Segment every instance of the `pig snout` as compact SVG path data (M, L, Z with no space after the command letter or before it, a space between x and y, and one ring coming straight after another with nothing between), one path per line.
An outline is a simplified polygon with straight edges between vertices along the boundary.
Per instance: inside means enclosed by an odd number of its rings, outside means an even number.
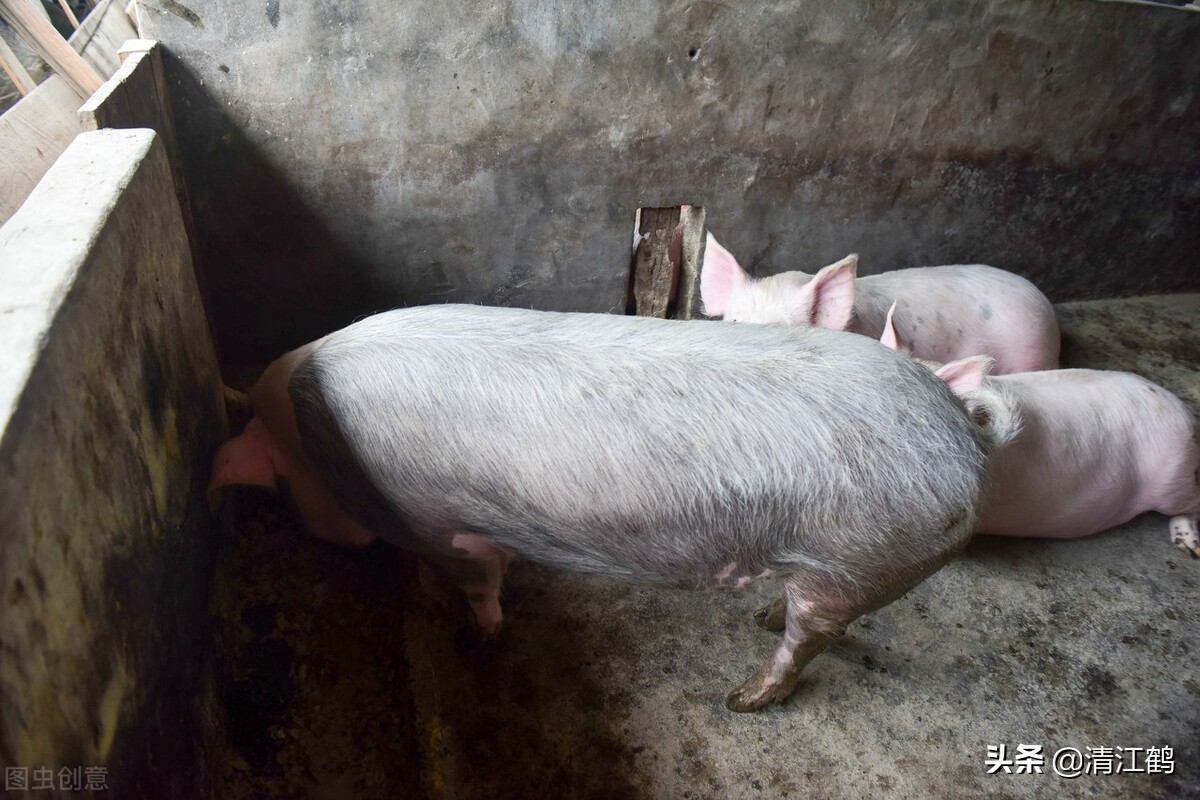
M242 433L220 446L213 459L210 480L207 493L210 510L215 513L219 505L223 487L230 485L256 485L275 489L277 485L269 435L264 424L256 418L252 418Z
M363 548L377 537L354 519L338 505L320 478L302 459L289 458L276 444L263 420L256 416L250 419L242 433L220 446L213 459L207 495L210 509L214 514L218 511L224 488L233 485L253 485L276 489L285 486L290 500L295 504L306 527L316 538L349 548Z

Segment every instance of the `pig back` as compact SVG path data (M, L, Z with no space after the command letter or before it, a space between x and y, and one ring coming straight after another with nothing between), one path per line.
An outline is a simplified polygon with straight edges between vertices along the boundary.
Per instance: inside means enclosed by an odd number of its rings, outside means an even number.
M849 578L926 561L967 539L979 501L984 450L960 402L928 370L864 337L834 331L450 305L384 312L326 337L296 369L288 385L303 448L345 509L385 538L422 551L446 550L454 532L480 533L507 550L553 565L633 580L687 586L704 585L735 563L739 574L807 569Z

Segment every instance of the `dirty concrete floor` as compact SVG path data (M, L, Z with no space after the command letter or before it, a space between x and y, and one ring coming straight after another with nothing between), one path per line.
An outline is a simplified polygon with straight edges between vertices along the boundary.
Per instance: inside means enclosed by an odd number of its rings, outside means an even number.
M751 611L772 597L769 584L738 594L643 590L518 562L505 585L506 629L498 648L482 648L465 635L466 603L426 569L384 547L354 556L299 537L285 507L261 493L243 500L239 542L231 554L229 621L236 641L229 669L234 729L223 766L227 797L639 798L1040 797L1172 798L1200 795L1200 564L1168 543L1166 518L1152 513L1091 539L1058 542L980 537L965 554L895 603L860 620L808 668L798 692L785 705L747 716L725 711L724 695L759 666L776 640L751 622ZM1066 365L1130 369L1156 380L1200 408L1200 297L1191 295L1059 305ZM1057 776L1049 762L1060 748L1138 748L1136 766L1145 770L1148 748L1172 747L1173 772ZM988 747L1005 745L1011 758L1018 744L1040 745L1046 758L1043 774L988 774Z
M305 536L291 508L271 491L243 487L237 492L235 538L227 544L218 580L217 601L222 633L218 645L217 678L227 736L218 759L218 794L222 800L255 800L259 798L307 798L316 799L421 797L418 758L404 651L404 594L400 587L414 580L416 562L384 544L359 552L347 551Z

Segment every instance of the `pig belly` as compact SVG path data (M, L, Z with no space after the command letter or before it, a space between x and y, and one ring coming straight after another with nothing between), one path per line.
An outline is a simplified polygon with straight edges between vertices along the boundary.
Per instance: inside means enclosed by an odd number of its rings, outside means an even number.
M998 471L995 481L986 491L977 533L1021 537L1066 539L1086 536L1120 525L1146 510L1137 486L1126 478L1111 462L1091 465L1100 468L1091 471L1085 485L1065 478L1059 469L1040 471L1026 470L1018 477ZM1020 449L1015 443L1010 449Z

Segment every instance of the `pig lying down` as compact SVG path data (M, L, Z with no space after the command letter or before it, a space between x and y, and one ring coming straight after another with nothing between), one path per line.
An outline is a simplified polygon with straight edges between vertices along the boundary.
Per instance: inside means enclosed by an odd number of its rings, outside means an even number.
M983 384L1002 391L1020 421L1020 431L1007 447L990 457L988 489L976 531L985 534L1050 538L1079 538L1117 526L1149 510L1170 516L1171 542L1194 557L1200 556L1200 534L1197 523L1200 507L1200 432L1189 406L1166 389L1132 373L1081 369L1067 369L986 378L984 359L967 359L942 366L937 371L955 391L973 391ZM889 313L882 340L887 346L905 351L909 348L892 325Z
M250 394L256 416L242 433L216 454L210 490L236 482L286 487L314 535L360 545L377 536L422 555L465 591L479 626L494 633L501 623L500 582L512 556L637 584L688 588L737 588L771 575L783 581L786 635L771 658L726 700L732 711L754 710L790 695L804 666L860 615L888 603L944 564L965 544L975 524L991 432L973 423L960 400L921 365L864 337L831 331L463 306L433 306L379 313L284 356L272 364Z
M812 326L853 331L879 339L889 307L895 301L903 311L895 324L917 357L943 363L979 354L994 358L998 375L1057 368L1061 336L1052 305L1033 284L1018 275L986 265L958 265L904 269L856 279L857 256L852 255L820 270L815 276L796 271L756 280L743 270L734 257L709 234L701 271L701 292L706 314L738 322Z

